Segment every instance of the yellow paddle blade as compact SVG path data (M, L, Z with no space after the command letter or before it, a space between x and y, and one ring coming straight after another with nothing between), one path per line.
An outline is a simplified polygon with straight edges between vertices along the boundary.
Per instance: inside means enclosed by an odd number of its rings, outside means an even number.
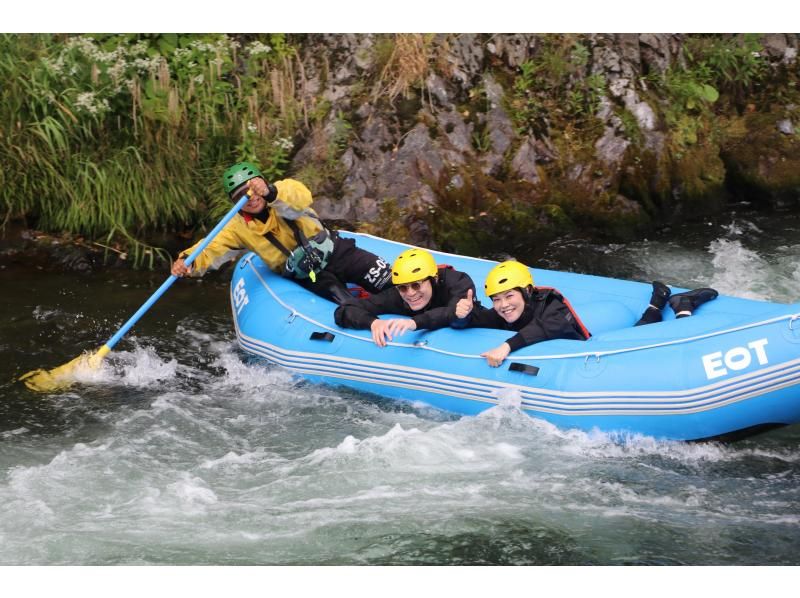
M53 392L67 388L74 382L76 371L83 369L96 369L100 364L103 358L109 353L110 349L106 344L94 353L85 353L67 363L50 370L38 369L27 373L19 378L31 390L39 392Z

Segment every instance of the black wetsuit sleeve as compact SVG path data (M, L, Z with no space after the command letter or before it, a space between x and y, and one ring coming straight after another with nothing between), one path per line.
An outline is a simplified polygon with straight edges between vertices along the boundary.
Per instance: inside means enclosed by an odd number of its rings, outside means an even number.
M339 306L334 313L334 319L337 325L344 328L365 329L370 329L373 321L381 314L406 314L408 311L397 290L391 287L367 298L346 303Z
M526 324L519 329L517 333L506 341L513 352L523 347L547 340L558 339L569 339L584 340L576 329L575 321L568 307L556 296L550 295L546 300L542 311L541 311Z
M465 319L467 322L465 327L476 328L504 329L508 330L509 328L505 321L500 317L494 309L485 307L476 301L470 314Z
M478 327L505 330L517 330L517 333L505 341L509 346L512 352L524 347L546 340L559 339L566 339L585 340L576 327L575 320L567 306L554 294L548 294L542 302L536 301L529 301L520 320L525 323L518 328L509 325L499 316L495 310L481 306L474 308L469 317L468 327Z
M441 269L439 273L440 280L436 283L436 287L431 303L435 306L413 316L414 321L418 330L422 329L433 330L450 326L461 321L455 317L456 304L461 299L467 296L467 292L471 288L475 296L475 290L474 283L468 274L450 269ZM464 327L456 324L455 327Z

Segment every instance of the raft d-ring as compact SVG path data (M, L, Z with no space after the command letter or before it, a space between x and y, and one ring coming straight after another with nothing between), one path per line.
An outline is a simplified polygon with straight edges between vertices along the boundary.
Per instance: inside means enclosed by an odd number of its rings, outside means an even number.
M800 319L800 315L794 315L790 317L789 322L789 330L794 331L794 322L799 319Z
M298 312L294 311L292 311L290 315L287 318L287 322L289 323L293 323L298 314Z
M600 355L598 354L594 354L592 355L587 355L585 358L584 367L588 367L589 363L589 359L594 356L594 363L596 364L600 363Z
M239 262L239 269L243 268L250 263L254 255L251 251Z
M424 347L428 345L428 341L426 340L419 340L414 342L414 346L417 347Z

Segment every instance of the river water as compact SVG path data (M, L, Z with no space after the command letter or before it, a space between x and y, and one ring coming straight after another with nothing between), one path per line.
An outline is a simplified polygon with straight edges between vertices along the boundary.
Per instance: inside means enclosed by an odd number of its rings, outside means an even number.
M234 343L225 273L200 281L179 281L112 353L103 367L63 394L35 395L11 379L31 369L58 365L105 342L163 280L165 274L108 271L85 275L57 274L8 266L1 269L0 374L0 565L59 564L249 564L294 565L426 564L603 565L644 564L744 565L800 563L800 425L729 444L680 444L640 438L621 445L604 436L560 429L520 413L512 404L500 405L476 417L459 417L420 405L400 403L336 388L310 385L277 368L244 355ZM644 280L658 278L677 287L713 286L723 293L787 303L800 300L800 218L795 214L763 215L742 211L726 221L678 227L646 241L610 246L570 238L519 256L547 267Z

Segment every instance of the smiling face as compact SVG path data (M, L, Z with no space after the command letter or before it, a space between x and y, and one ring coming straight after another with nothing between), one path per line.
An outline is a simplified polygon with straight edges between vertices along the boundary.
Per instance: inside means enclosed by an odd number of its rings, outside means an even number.
M492 304L493 309L509 324L516 322L522 315L525 305L525 300L522 293L517 289L510 290L501 292L491 296Z
M263 196L256 195L252 195L246 204L242 207L241 211L251 214L257 214L264 210L266 206L266 202Z
M242 207L242 211L249 214L258 214L263 211L267 204L264 196L268 192L266 181L261 177L255 177L238 187L232 194L234 201L238 201L242 193L248 189L252 189L252 193L250 198L246 204Z
M412 311L419 311L425 308L431 300L433 291L430 277L422 280L406 284L401 284L395 285L403 300Z

